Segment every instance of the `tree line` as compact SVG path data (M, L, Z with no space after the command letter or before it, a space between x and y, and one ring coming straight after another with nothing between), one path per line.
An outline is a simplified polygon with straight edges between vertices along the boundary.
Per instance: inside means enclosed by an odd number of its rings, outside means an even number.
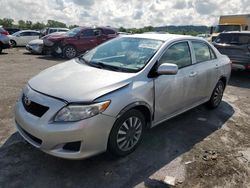
M27 20L19 20L16 24L15 21L13 19L9 18L2 18L4 19L0 19L0 26L2 26L8 28L12 28L27 29L31 29L38 30L42 29L46 27L55 27L70 28L79 27L76 25L72 25L68 26L64 23L59 21L53 20L48 20L47 23L41 22L34 22Z
M172 25L168 26L156 27L150 26L146 26L142 28L127 28L121 27L117 29L118 31L122 32L135 33L156 32L164 32L178 34L192 35L196 35L202 33L208 33L210 29L206 26L195 26L191 25L183 26L175 26ZM19 20L16 24L13 19L9 18L2 18L4 19L0 19L0 26L7 27L23 29L29 29L40 30L46 27L59 27L72 29L73 28L78 27L78 25L72 25L68 26L64 23L59 21L53 20L47 20L47 23L39 22L34 22L27 20Z

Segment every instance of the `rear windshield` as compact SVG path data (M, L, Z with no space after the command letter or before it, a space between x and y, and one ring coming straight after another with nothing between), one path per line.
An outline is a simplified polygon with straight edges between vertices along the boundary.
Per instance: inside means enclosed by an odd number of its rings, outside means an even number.
M250 42L250 34L246 34L230 33L222 33L224 34L220 34L216 39L215 42L218 43L233 44L240 45L245 44L249 44Z

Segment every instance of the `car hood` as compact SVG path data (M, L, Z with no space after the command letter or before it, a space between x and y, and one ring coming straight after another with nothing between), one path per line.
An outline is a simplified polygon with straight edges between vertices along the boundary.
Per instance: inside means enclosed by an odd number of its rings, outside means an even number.
M106 70L88 66L88 65L80 63L76 58L67 62L54 66L43 71L36 76L31 79L28 83L31 88L35 90L44 94L65 100L69 102L92 102L97 98L125 86L129 84L131 79L135 74L133 73L125 73Z
M43 44L43 40L41 39L36 39L31 41L27 44L31 45L38 44L36 45Z
M46 38L48 40L54 40L52 41L56 40L54 41L66 38L71 38L64 33L63 34L59 34L51 35Z

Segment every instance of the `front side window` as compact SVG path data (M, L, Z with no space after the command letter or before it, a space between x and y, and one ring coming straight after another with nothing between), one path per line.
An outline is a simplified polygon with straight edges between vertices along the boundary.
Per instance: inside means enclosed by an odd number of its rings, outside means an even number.
M191 55L189 47L188 42L181 42L176 44L175 44L168 48L166 52L164 53L159 62L159 64L166 63L170 63L175 64L177 65L179 69L187 66L192 64Z
M82 32L80 35L80 37L91 37L95 36L95 33L92 29L88 29L83 31Z
M196 59L196 63L207 61L211 60L212 59L209 46L206 44L202 42L192 42L192 44L194 51Z

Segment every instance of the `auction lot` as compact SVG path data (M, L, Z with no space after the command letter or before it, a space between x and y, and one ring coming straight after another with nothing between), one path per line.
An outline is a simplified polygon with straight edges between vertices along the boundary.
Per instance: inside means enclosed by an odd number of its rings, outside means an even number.
M169 187L162 182L167 175L176 178L175 187L250 187L250 80L250 72L233 72L229 84L226 89L222 104L215 110L209 110L202 105L175 118L163 123L159 126L148 131L145 135L143 142L135 152L124 158L116 159L107 153L85 160L73 161L56 158L48 155L38 150L24 141L16 131L14 123L14 109L15 101L26 83L30 78L46 68L65 61L48 56L32 55L23 48L6 49L0 56L0 152L0 187L115 187Z

